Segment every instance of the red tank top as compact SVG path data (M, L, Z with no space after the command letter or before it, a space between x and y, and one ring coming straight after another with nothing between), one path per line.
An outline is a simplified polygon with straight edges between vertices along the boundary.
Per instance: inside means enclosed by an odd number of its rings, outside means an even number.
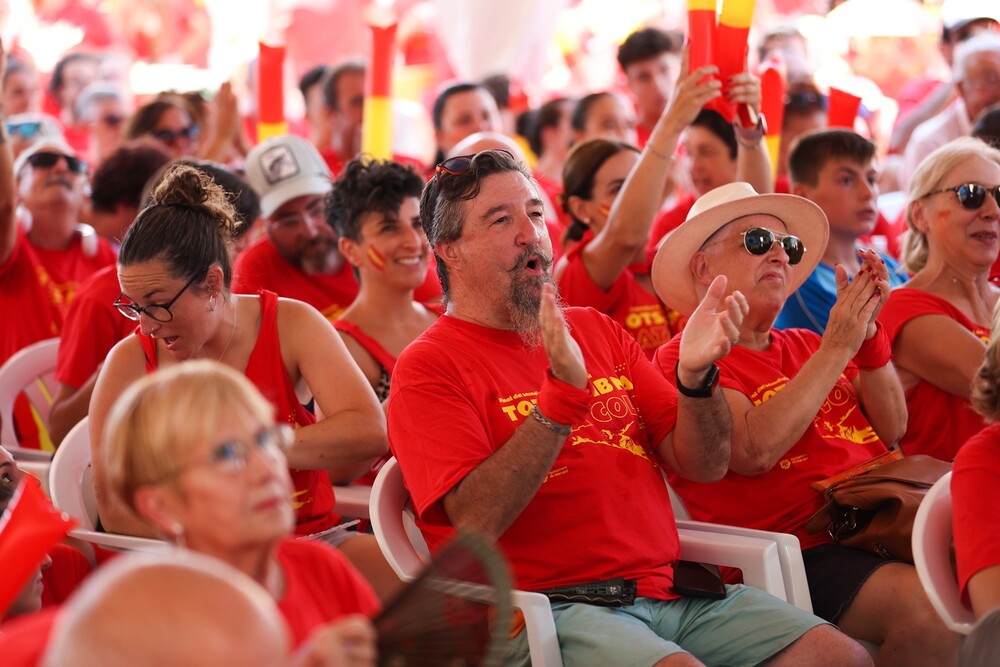
M275 420L289 423L297 428L315 423L315 416L300 404L281 357L277 326L277 294L261 289L259 295L261 310L261 328L255 345L244 373L275 407ZM293 501L296 512L296 535L307 535L325 530L337 524L338 517L334 512L334 492L325 471L289 469L294 489ZM137 328L136 332L145 355L147 374L155 371L158 365L155 339L141 334Z

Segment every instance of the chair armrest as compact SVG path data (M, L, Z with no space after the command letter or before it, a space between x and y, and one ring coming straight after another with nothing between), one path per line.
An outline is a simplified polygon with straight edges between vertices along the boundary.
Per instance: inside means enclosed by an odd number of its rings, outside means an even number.
M786 595L784 599L795 606L811 614L813 610L799 540L794 535L734 526L687 520L677 520L678 529L715 533L774 541L776 546Z
M512 601L514 606L522 611L524 615L530 655L532 665L548 667L562 667L563 664L550 603L548 598L542 593L512 590Z
M678 528L682 559L738 568L742 570L745 584L764 590L778 598L787 601L787 597L776 543L771 540Z
M110 533L106 533L83 529L74 529L69 533L69 537L113 551L137 551L157 553L165 553L175 548L171 543L160 540Z
M371 487L360 485L334 485L335 511L345 517L364 519L370 519L370 511L369 507L371 491Z

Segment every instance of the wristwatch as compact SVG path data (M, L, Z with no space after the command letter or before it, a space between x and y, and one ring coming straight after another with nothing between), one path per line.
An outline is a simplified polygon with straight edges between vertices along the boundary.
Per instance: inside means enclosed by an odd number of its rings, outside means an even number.
M675 366L675 372L676 386L679 393L690 398L709 398L718 384L720 375L718 367L713 363L701 386L694 388L690 388L683 385L679 377L679 361Z
M766 119L762 113L756 113L757 119L756 124L748 128L741 126L738 119L734 118L733 123L733 127L736 138L739 143L745 147L750 148L755 148L759 145L760 141L765 135L767 131Z

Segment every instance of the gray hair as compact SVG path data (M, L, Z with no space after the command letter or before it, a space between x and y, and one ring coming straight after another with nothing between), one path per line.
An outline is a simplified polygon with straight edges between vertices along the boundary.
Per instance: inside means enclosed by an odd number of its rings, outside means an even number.
M532 175L523 162L518 161L505 151L495 150L486 150L473 155L467 170L457 174L437 172L424 188L420 203L420 218L422 226L432 249L439 243L447 243L459 240L462 235L466 211L465 203L479 196L483 180L490 175L509 172L517 172L533 183ZM437 272L441 283L443 296L446 302L451 291L446 263L435 253Z
M88 122L94 120L91 116L94 106L99 102L106 100L126 101L126 97L123 91L117 86L103 82L97 82L88 86L84 89L76 100L74 109L76 117L81 120Z
M953 77L956 81L964 81L967 75L966 67L970 56L980 53L1000 53L1000 35L991 31L983 31L957 45L954 50Z

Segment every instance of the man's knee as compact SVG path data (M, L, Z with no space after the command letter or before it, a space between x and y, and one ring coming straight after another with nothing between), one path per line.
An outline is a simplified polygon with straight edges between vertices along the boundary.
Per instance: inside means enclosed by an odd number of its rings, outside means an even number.
M809 630L792 644L777 654L765 664L771 667L786 665L810 664L816 667L828 666L833 667L872 667L873 663L871 655L864 647L831 625L820 625Z

